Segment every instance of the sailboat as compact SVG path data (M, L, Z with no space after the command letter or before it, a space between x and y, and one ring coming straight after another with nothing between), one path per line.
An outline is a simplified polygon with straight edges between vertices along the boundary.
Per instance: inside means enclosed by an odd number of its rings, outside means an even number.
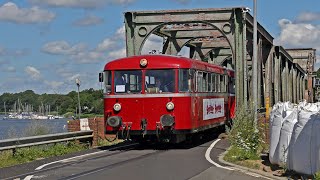
M4 120L8 118L7 116L6 109L6 105L4 101L4 106L5 114L3 118Z

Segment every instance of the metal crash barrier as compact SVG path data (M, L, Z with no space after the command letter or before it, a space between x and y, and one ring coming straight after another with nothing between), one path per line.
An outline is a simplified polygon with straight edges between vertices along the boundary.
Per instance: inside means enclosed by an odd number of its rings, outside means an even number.
M44 135L27 137L10 139L0 140L0 151L7 150L11 150L15 151L15 149L20 148L34 146L48 144L63 142L76 140L85 139L90 139L90 143L92 144L93 137L93 133L92 129L87 131L81 131L73 132L61 133Z

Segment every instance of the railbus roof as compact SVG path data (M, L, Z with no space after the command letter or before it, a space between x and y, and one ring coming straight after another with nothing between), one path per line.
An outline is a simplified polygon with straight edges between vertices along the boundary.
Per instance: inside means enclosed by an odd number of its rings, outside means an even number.
M140 55L138 56L132 56L114 60L106 64L104 70L122 70L145 69L163 69L186 68L192 68L201 70L206 71L221 73L223 73L226 69L223 67L216 65L207 63L200 60L197 60L184 57L180 56L164 55ZM147 66L143 68L140 65L140 60L145 58L148 62Z

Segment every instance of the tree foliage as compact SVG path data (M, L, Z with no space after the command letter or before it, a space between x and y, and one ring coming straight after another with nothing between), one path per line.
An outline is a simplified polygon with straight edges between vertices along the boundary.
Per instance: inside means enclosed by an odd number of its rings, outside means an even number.
M39 107L45 107L50 105L50 111L59 114L64 114L72 112L74 113L78 107L78 94L76 91L72 91L65 95L61 94L37 94L31 90L25 90L27 91L16 93L5 93L0 96L0 112L5 112L4 105L5 101L7 113L14 110L14 104L20 102L20 106L24 106L29 105L29 107L33 107L33 112L39 112ZM84 114L89 113L99 114L103 114L103 95L101 90L95 90L92 88L80 91L81 112Z

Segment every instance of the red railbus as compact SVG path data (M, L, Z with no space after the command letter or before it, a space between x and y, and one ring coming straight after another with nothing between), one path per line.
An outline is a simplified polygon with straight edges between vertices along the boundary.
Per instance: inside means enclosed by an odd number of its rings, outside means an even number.
M182 57L163 55L141 55L118 59L110 62L105 65L104 72L100 74L100 80L104 85L104 111L106 123L106 134L118 134L119 138L136 140L142 142L146 140L154 140L177 143L185 140L190 135L216 127L224 125L229 122L234 116L235 112L234 75L234 71L226 69L222 67L197 60Z

